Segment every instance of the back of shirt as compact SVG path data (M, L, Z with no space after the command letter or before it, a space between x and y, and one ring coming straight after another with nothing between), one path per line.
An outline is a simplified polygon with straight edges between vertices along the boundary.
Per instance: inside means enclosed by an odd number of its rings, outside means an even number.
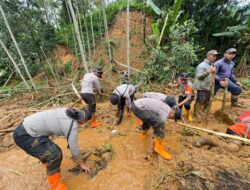
M34 136L32 137L47 136L55 135L58 136L67 136L68 131L72 120L66 114L66 108L55 108L57 109L53 109L40 112L31 115L25 118L23 122L24 127L29 135ZM78 125L76 121L74 125Z
M99 81L99 78L93 73L88 73L86 74L85 74L83 79L81 83L81 93L87 93L94 94L94 88L96 88L97 92L100 93L101 93Z
M130 84L124 84L120 85L112 92L120 96L123 95L121 96L126 97L128 94L129 96L132 95L135 91L136 90L134 86Z
M161 93L155 92L147 92L143 94L143 97L146 98L151 98L156 99L163 102L164 101L165 101L167 96Z
M142 99L135 100L134 103L137 108L143 110L151 111L152 112L159 116L161 118L162 122L166 122L168 118L171 111L171 108L163 102L155 99L149 98L140 98Z

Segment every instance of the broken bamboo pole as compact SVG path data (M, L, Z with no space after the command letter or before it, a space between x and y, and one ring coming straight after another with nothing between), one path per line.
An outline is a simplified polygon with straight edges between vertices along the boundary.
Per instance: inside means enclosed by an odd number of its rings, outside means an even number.
M228 90L228 86L229 84L228 85L224 87L224 92L223 96L222 105L221 111L224 112L226 102L226 98ZM229 78L228 80L226 77L225 81L228 83L229 83Z
M250 144L250 139L247 139L239 136L231 135L220 132L213 131L208 129L196 127L197 126L193 126L179 122L177 122L177 124L190 128L197 130L202 131L213 134L219 136L228 138L237 140L242 141L246 143Z
M71 85L73 89L74 92L81 101L81 102L83 105L85 109L86 105L84 101L83 101L81 96L74 85L72 81Z
M124 64L114 60L114 62L124 67L128 68L128 66ZM132 67L129 67L130 69L138 72L143 72L139 70Z

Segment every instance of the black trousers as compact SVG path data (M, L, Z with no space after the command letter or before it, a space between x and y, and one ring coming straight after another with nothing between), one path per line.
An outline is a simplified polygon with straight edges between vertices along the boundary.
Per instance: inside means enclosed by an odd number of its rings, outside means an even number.
M147 131L148 131L151 126L152 126L154 135L160 138L164 138L165 134L164 132L165 126L165 122L162 121L159 116L152 112L147 110L142 110L136 107L134 103L132 103L132 111L136 117L142 120L143 122L142 126L142 130Z
M194 100L194 96L192 96L190 100L184 104L184 106L186 110L190 110L191 108L191 106L190 106L193 100ZM182 102L185 98L186 99L187 96L184 96L180 95L178 101L178 103ZM178 107L180 108L181 109L182 109L183 105Z

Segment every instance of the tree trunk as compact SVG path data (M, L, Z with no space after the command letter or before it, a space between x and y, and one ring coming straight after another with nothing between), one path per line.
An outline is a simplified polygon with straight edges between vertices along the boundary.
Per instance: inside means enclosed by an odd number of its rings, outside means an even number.
M109 58L112 65L113 57L112 59L111 47L109 35L108 29L107 18L106 19L105 5L103 1L103 0L102 1L102 5L103 17L104 21L105 35L107 39L108 43L108 48Z
M127 0L127 58L128 72L128 76L130 79L130 71L131 73L130 66L130 24L129 9L129 0Z
M71 1L72 0L67 0L68 6L69 4L69 9L71 13L73 20L75 31L76 35L79 45L82 59L84 66L85 72L87 73L89 72L88 67L86 60L86 59L83 48L82 43L81 37L80 36L79 29L75 14L73 8Z
M92 41L94 52L95 55L95 42L94 31L93 26L92 13L90 13L91 29L92 35Z
M0 3L0 11L4 19L4 21L9 32L14 43L19 55L21 59L21 61L29 78L34 89L36 92L36 87L31 76L26 64L23 57L18 45L13 34L11 29L9 25L3 9Z
M28 89L31 89L24 77L21 72L15 61L6 47L1 39L0 38L0 43L6 53L12 62L16 70L21 78Z
M52 66L47 57L42 47L40 45L40 48L43 54L45 59L48 64L54 78L56 82L58 90L59 90L60 85L59 84L58 80L56 76Z
M143 12L144 12L143 27L143 41L145 45L146 42L146 18L147 14L146 16L146 10L147 0L145 0L144 5Z
M76 36L74 31L74 27L73 26L71 27L72 31L73 38L74 44L74 46L76 57L78 57L78 50L76 42L77 40L76 41ZM67 2L65 2L66 7L68 14L70 22L73 23L72 17L70 13L69 9L68 5L69 6ZM85 50L85 47L84 48Z

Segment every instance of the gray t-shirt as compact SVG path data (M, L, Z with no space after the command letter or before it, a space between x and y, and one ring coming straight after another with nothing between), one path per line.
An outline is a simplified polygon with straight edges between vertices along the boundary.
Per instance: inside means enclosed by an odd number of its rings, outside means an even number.
M126 103L130 109L131 107L131 100L130 96L134 93L135 93L136 88L134 88L136 87L130 84L123 84L119 86L112 92L114 93L118 95L118 96L122 96L122 97L126 98Z
M85 74L83 79L81 83L81 93L87 93L94 94L94 88L96 88L98 94L102 93L101 92L100 84L99 82L99 78L92 72L93 73L89 73Z
M171 111L171 108L169 106L162 102L158 100L150 98L140 98L142 99L135 100L134 103L135 105L138 109L150 111L157 115L161 118L162 122L166 122L168 118Z
M66 109L68 108L55 108L57 109L53 109L40 112L31 115L25 118L22 124L29 135L33 137L48 136L48 137L53 135L58 136L63 136L67 137L70 127L72 120L66 114ZM80 149L78 145L78 131L79 123L76 121L74 121L70 135L68 141L69 147L74 160L78 162L79 161L81 160L81 156Z

